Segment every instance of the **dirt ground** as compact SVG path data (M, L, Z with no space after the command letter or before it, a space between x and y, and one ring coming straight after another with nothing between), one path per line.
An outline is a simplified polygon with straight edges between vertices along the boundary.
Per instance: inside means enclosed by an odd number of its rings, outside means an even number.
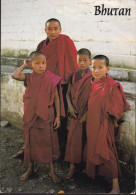
M21 175L26 169L26 164L23 163L23 158L22 160L14 157L16 153L23 145L22 134L21 130L17 129L12 126L8 125L7 127L1 127L1 134L0 138L1 152L0 158L1 170L0 181L1 179L1 193L17 193L15 194L24 193L31 193L58 194L62 189L65 194L96 194L100 193L100 194L109 192L111 188L111 180L103 177L98 177L94 180L89 178L84 174L80 172L80 166L77 166L77 171L75 175L72 179L68 180L63 179L64 175L67 173L69 164L63 161L55 162L55 168L56 172L63 180L59 183L54 183L48 175L49 170L47 165L43 164L39 164L35 165L34 173L30 179L24 182L19 179ZM123 174L119 182L120 182L121 193L130 194L135 188L135 178L128 175Z

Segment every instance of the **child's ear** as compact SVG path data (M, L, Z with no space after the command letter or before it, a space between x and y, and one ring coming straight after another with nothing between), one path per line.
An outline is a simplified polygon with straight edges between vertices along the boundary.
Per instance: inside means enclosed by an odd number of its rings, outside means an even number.
M107 66L107 73L110 69L110 66Z

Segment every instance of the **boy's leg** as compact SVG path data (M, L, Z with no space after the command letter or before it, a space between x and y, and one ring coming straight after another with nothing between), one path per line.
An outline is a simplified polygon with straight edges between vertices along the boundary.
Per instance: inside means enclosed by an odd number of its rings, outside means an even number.
M24 181L28 179L32 173L33 171L33 163L29 163L28 165L28 169L27 170L20 178L23 182Z
M112 189L109 194L119 194L120 193L120 189L119 185L118 178L114 178L116 179L113 179Z
M75 167L74 163L70 163L70 169L68 173L65 177L65 179L69 179L72 178L73 174L74 176L75 171Z
M54 166L53 162L50 162L49 165L50 170L49 175L51 178L55 183L60 181L60 178L56 175L54 170Z

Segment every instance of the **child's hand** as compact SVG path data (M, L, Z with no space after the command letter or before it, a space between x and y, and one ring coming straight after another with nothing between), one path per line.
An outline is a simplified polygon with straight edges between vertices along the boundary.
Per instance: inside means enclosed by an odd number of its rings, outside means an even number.
M25 58L24 61L23 67L26 68L31 68L31 64L29 60L27 59L29 58Z
M123 112L123 113L120 119L121 119L122 122L125 115L125 112Z
M117 119L114 119L114 127L117 128L119 126L117 122Z
M81 123L85 122L87 118L87 111L86 114L85 112L79 121Z
M69 106L69 111L71 116L76 119L77 117L77 113L76 109L72 106Z
M54 121L53 127L55 128L53 129L56 129L60 127L61 122L60 121L60 117L56 117Z

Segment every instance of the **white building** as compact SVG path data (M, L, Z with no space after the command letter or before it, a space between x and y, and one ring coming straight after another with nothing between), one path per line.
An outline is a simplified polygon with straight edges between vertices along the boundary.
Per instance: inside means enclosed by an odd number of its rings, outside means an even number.
M108 56L112 65L116 67L127 68L135 68L136 56L136 27L136 0L67 0L2 0L2 4L1 8L2 12L2 19L1 23L2 27L1 34L2 32L1 42L2 54L5 55L5 53L14 53L10 51L22 52L26 50L31 51L36 49L38 43L42 40L46 38L44 30L45 22L49 19L53 17L59 19L62 25L62 33L67 35L71 37L74 41L77 49L84 47L89 49L93 55L103 54ZM95 15L95 6L102 6L103 3L105 8L130 8L131 12L130 15Z

